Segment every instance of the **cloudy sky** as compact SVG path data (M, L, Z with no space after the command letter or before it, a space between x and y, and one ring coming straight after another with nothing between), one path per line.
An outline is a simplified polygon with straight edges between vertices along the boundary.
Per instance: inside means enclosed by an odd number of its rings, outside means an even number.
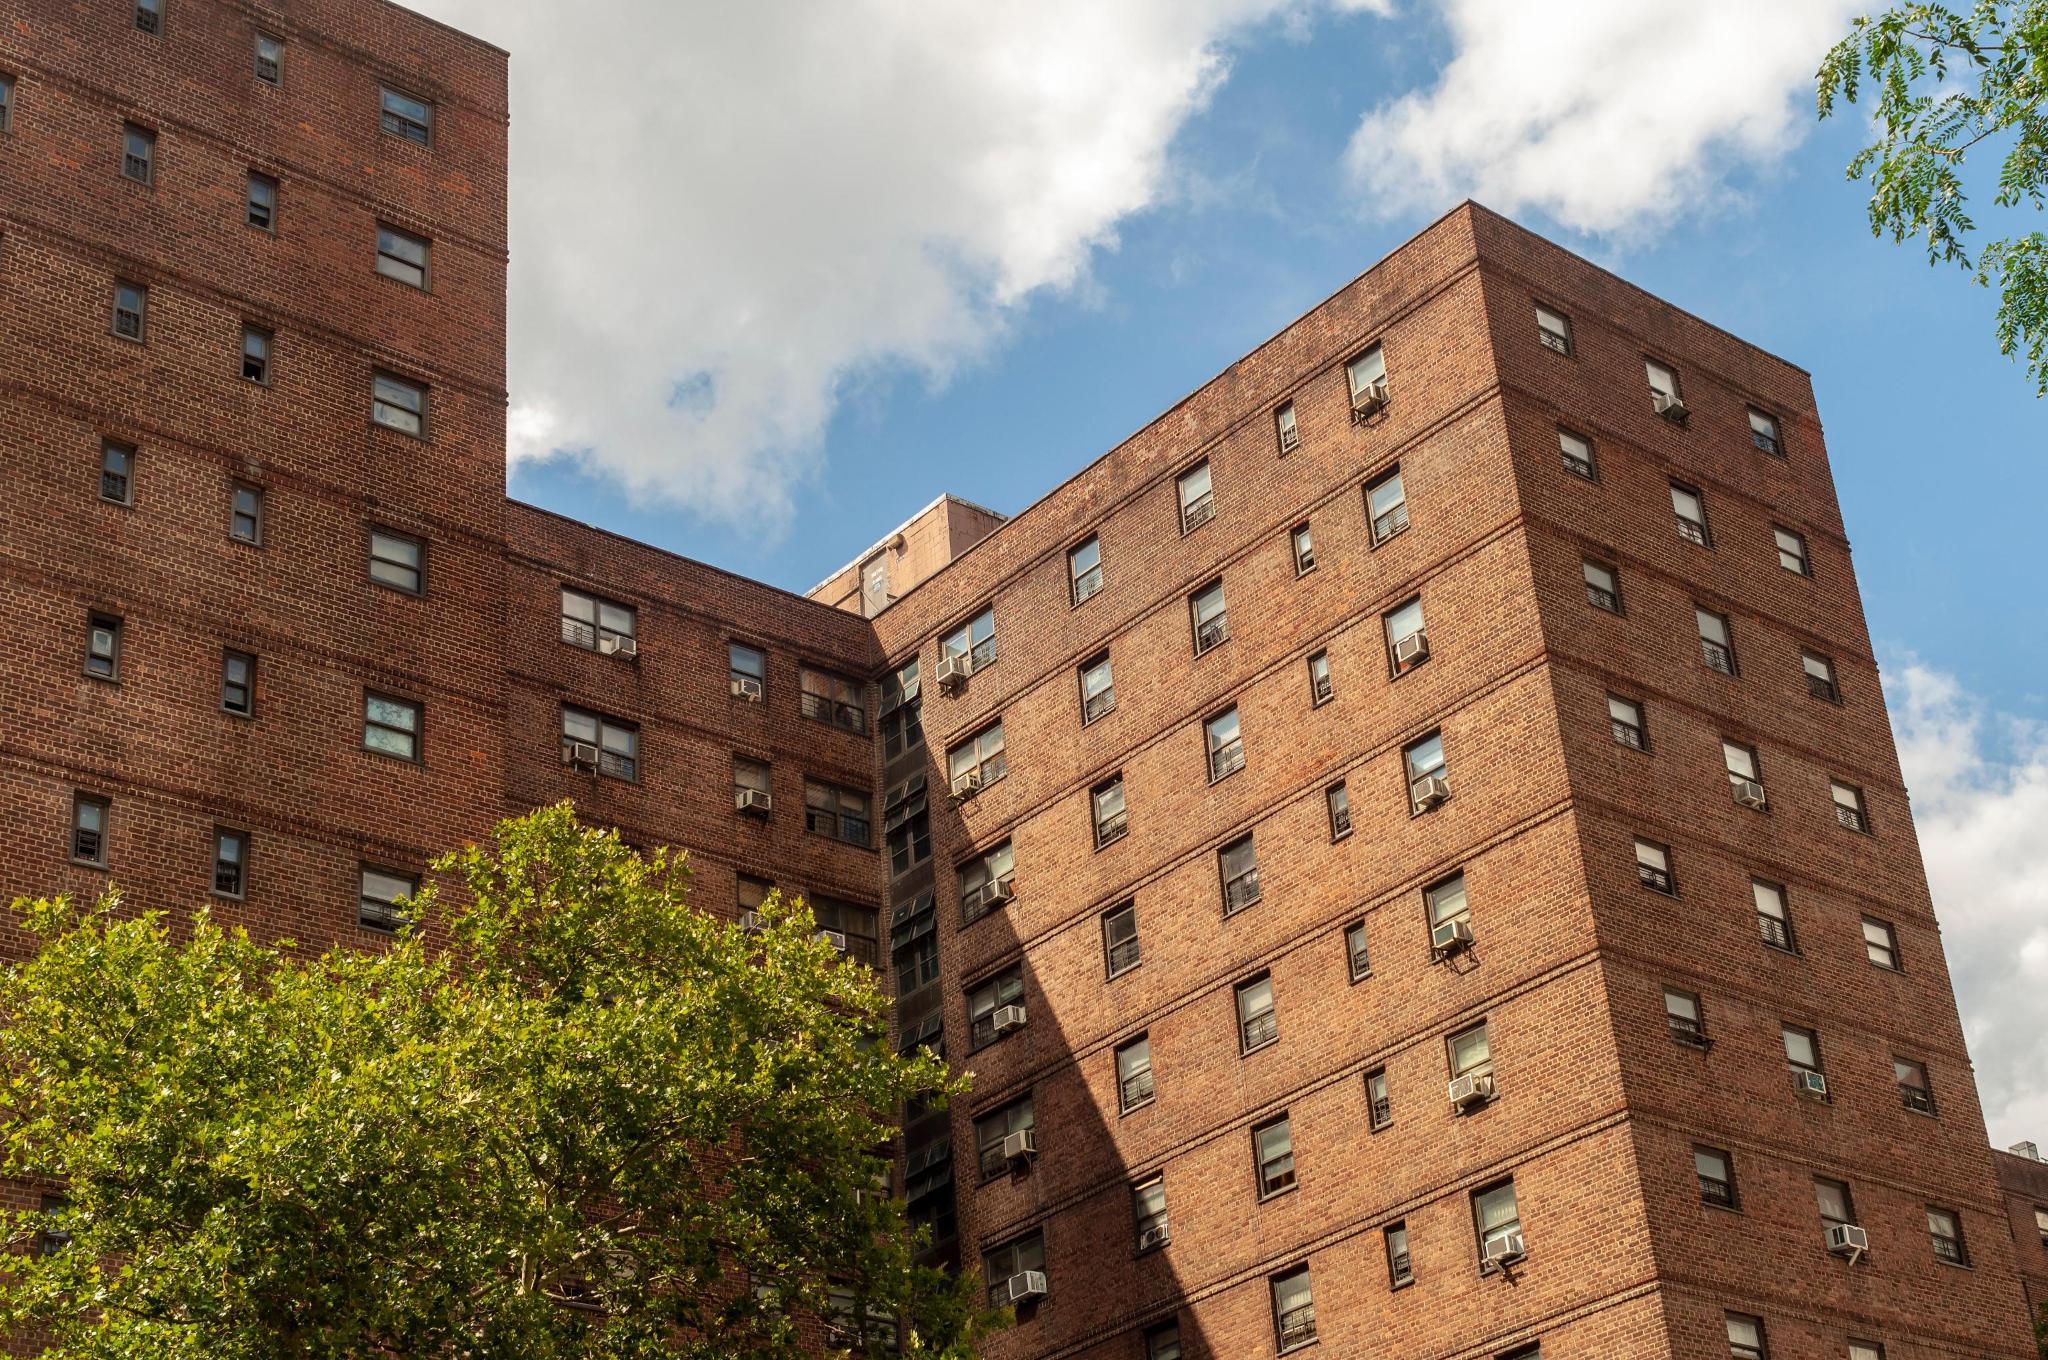
M1991 299L1867 232L1857 191L1841 175L1859 127L1813 122L1811 70L1856 7L1839 0L1724 0L1710 7L1621 0L1045 0L1010 6L917 0L516 0L414 0L421 8L513 51L512 489L523 498L802 591L942 490L1017 511L1466 196L1473 196L1812 371L1995 1141L2048 1136L2048 629L2042 626L2039 507L2048 503L2048 411L1990 343Z

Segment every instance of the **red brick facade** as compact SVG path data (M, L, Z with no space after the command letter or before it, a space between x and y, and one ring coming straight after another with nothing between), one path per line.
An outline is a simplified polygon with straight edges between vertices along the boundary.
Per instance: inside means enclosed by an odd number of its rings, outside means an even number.
M1175 1325L1182 1355L1263 1356L1280 1345L1273 1281L1307 1265L1313 1322L1290 1294L1286 1339L1336 1355L1640 1357L1730 1355L1729 1313L1758 1319L1771 1357L2028 1357L2021 1277L2042 1259L1995 1178L1806 376L1476 207L1462 207L867 620L504 499L505 55L391 6L348 0L269 7L167 0L151 35L125 4L14 0L0 14L0 77L12 80L0 146L0 435L15 474L1 538L0 834L20 850L8 891L124 891L173 908L208 898L217 828L247 833L245 890L212 906L264 933L375 944L356 903L362 866L407 873L503 814L566 796L637 842L687 846L706 906L738 910L746 876L806 892L896 979L900 1030L976 1072L972 1098L908 1126L903 1193L961 1261L1036 1235L1046 1291L989 1350L997 1357L1143 1357L1148 1327ZM1525 1258L1483 1270L1474 1198L1512 1181ZM975 1121L1029 1096L1036 1152L982 1166ZM1854 1264L1825 1246L1814 1178L1845 1183L1868 1248ZM416 760L367 749L366 694L416 706ZM973 797L953 798L948 754L1002 723L1002 759ZM969 920L963 866L1008 845L1014 895ZM371 418L376 374L426 389L422 438ZM993 657L943 684L941 639L993 609ZM379 224L431 245L424 289L378 272ZM74 862L69 826L77 794L107 799L104 869ZM1447 1083L1483 1021L1493 1096L1454 1113ZM1426 893L1462 874L1470 939L1434 948ZM424 547L418 594L372 575L374 531ZM1448 797L1418 813L1405 749L1438 736ZM1429 656L1395 673L1385 617L1419 598ZM1385 405L1357 417L1345 365L1376 344L1388 374ZM380 127L380 83L433 108L426 142ZM1796 1093L1783 1027L1814 1034L1827 1100ZM631 652L566 611L564 589L631 614ZM223 649L256 658L253 717L222 710ZM1229 635L1198 652L1190 598L1221 580ZM1132 1188L1160 1176L1167 1239L1140 1251ZM1152 1096L1122 1110L1117 1050L1145 1038ZM1097 848L1093 791L1121 778L1127 831ZM1249 835L1257 868L1228 914L1219 853ZM1763 808L1737 804L1722 741L1752 749ZM1285 1115L1292 1149L1261 1196L1257 1135ZM1107 967L1104 914L1131 903L1138 954ZM88 674L92 619L120 622L117 676ZM1696 608L1727 620L1732 675L1705 665ZM117 282L148 289L140 342L113 332ZM1665 990L1696 995L1706 1046L1676 1042ZM1084 723L1081 668L1108 654L1115 696ZM122 176L124 124L154 135L148 185ZM1726 1159L1732 1207L1704 1203L1695 1148ZM1676 371L1686 419L1655 411L1644 360ZM104 442L134 451L125 495L101 495ZM1003 1034L969 996L1015 969ZM233 535L236 488L262 491L260 543ZM1069 552L1094 538L1100 585L1077 604ZM1754 881L1790 911L1781 949L1765 943ZM1367 490L1399 469L1406 517L1368 512ZM1179 478L1206 461L1210 513L1184 516ZM1668 848L1669 893L1645 885L1636 840ZM244 327L270 337L264 382L241 375ZM273 221L248 224L249 173L277 184ZM1242 750L1211 752L1203 725L1234 710ZM1584 563L1614 572L1618 611L1594 607ZM277 84L253 68L257 33L284 41ZM1620 743L1609 697L1637 704L1642 740ZM1405 1228L1411 1283L1390 1281L1388 1230ZM1592 476L1567 468L1559 428L1588 441ZM1568 343L1541 343L1537 304L1570 322ZM1674 481L1705 507L1702 529L1677 521ZM1957 1245L1931 1236L1929 1208L1954 1216ZM1335 835L1329 790L1343 782L1349 831ZM1777 451L1752 436L1751 411L1776 421Z

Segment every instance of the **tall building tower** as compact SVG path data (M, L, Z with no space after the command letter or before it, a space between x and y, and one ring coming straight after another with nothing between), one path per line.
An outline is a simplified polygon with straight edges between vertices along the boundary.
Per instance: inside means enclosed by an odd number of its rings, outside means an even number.
M1805 375L1476 207L1465 205L1014 518L943 497L805 599L505 499L506 54L380 0L11 0L0 39L0 427L12 492L0 509L0 834L15 852L5 892L103 892L303 939L377 946L430 854L481 834L499 816L565 797L637 843L686 846L706 909L744 913L773 887L803 892L849 955L890 978L902 1045L931 1044L977 1078L956 1108L907 1114L900 1191L941 1255L980 1270L1020 1320L989 1347L997 1358L1399 1354L1411 1357L2029 1357L2020 1271L2040 1277L2039 1176L1989 1152Z

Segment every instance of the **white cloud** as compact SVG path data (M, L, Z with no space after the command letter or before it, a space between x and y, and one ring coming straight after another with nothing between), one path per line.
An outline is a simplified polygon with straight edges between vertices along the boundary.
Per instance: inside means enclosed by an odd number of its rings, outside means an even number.
M1953 678L1909 657L1891 662L1886 686L1900 758L1913 799L1914 814L1992 1139L2000 1147L2028 1138L2048 1144L2048 727L1988 711Z
M1570 228L1587 233L1639 235L1727 200L1726 173L1737 165L1770 164L1794 146L1813 123L1812 77L1828 46L1845 32L1858 0L1724 0L1683 4L1617 0L1442 0L1453 53L1434 85L1380 105L1365 115L1347 150L1347 168L1368 206L1383 213L1436 212L1467 196L1507 213L1537 210Z
M904 369L936 382L985 353L1029 298L1084 285L1092 252L1115 247L1117 223L1159 200L1168 182L1168 144L1226 73L1225 44L1245 27L1312 0L1045 0L1022 6L867 0L732 4L671 0L425 0L433 16L479 33L513 51L510 439L514 463L562 452L638 493L772 531L786 520L793 487L816 469L823 432L848 389L877 372Z

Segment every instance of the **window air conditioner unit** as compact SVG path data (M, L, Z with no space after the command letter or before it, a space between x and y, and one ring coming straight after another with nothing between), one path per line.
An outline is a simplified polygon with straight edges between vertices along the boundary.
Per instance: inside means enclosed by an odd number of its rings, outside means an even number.
M1404 667L1412 665L1426 658L1429 654L1429 645L1426 632L1419 630L1397 641L1394 647L1394 658L1397 665Z
M1474 935L1468 920L1460 918L1442 922L1433 926L1431 932L1432 948L1441 958L1470 949L1474 942Z
M1657 414L1677 424L1684 424L1689 416L1689 410L1675 393L1659 393L1654 395L1653 406Z
M1035 1138L1035 1130L1027 1128L1010 1133L1003 1138L1000 1151L1004 1160L1014 1163L1034 1158L1037 1154Z
M1825 1102L1829 1097L1827 1080L1822 1072L1803 1070L1793 1073L1793 1083L1796 1091L1804 1097Z
M1014 900L1014 889L1012 881L1007 878L994 880L984 887L983 894L985 904L991 908L1004 905Z
M963 686L973 669L971 654L962 652L949 655L942 658L939 665L937 679L942 688L956 689Z
M731 692L733 696L750 702L762 702L764 695L763 686L761 680L751 677L734 677L731 682Z
M1012 1306L1041 1299L1047 1295L1047 1283L1045 1274L1040 1271L1023 1271L1008 1277L1002 1288L1002 1297Z
M1447 779L1441 775L1430 775L1416 781L1412 786L1413 801L1416 812L1428 811L1438 806L1451 795Z
M951 786L953 796L957 799L966 799L975 796L982 788L982 773L978 767L963 772L954 778Z
M566 763L575 768L593 771L597 768L599 756L598 748L591 743L569 743L566 755Z
M1485 1243L1484 1258L1486 1264L1498 1267L1510 1265L1524 1259L1526 1255L1525 1239L1520 1232L1511 1232L1489 1240Z
M611 635L600 638L598 648L601 654L614 655L627 659L637 658L637 642L636 638L620 635Z
M772 811L772 795L767 791L754 788L743 788L735 791L735 805L737 812L754 813L765 816Z
M1007 1034L1023 1027L1026 1022L1026 1010L1023 1005L1012 1004L996 1008L991 1017L991 1023L994 1033L998 1035Z
M1827 1227L1825 1237L1827 1249L1831 1254L1847 1256L1852 1264L1869 1250L1867 1232L1862 1227L1852 1224L1834 1224Z
M1353 395L1352 406L1354 420L1362 421L1378 413L1388 405L1389 393L1387 380L1383 378L1362 388Z
M1168 1225L1158 1224L1144 1229L1138 1234L1137 1249L1142 1252L1166 1244L1169 1239Z
M754 911L745 911L741 913L739 924L744 932L757 933L766 929L766 922L761 913Z
M1448 1096L1454 1110L1461 1113L1483 1106L1493 1097L1493 1077L1489 1074L1481 1073L1458 1077L1449 1083Z
M820 929L817 933L817 937L830 945L836 950L842 953L846 952L848 945L848 938L843 932L827 929Z
M1763 786L1754 780L1739 779L1731 781L1734 799L1741 806L1755 810L1764 810L1767 800Z

